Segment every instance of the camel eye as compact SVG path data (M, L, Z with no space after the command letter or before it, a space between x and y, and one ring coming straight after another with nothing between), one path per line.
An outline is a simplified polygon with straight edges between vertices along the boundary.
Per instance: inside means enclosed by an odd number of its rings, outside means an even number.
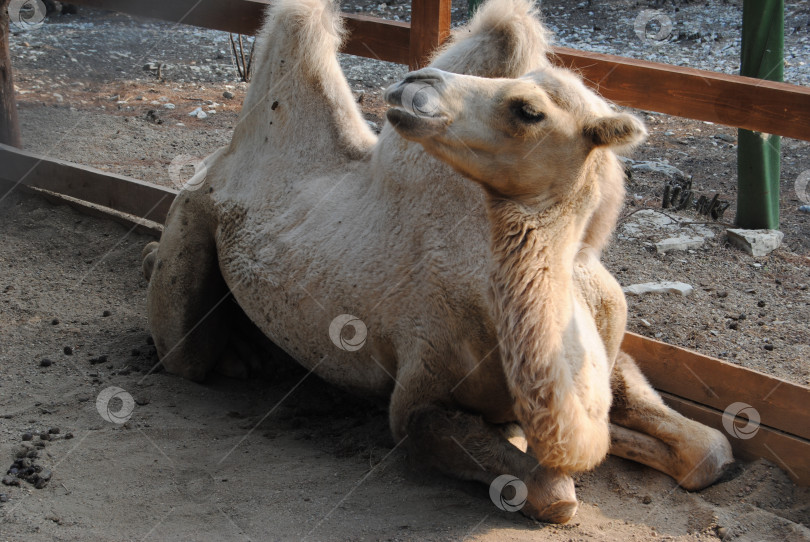
M513 110L516 116L523 122L529 124L535 124L545 120L545 113L537 109L531 104L524 102L518 102L513 105Z

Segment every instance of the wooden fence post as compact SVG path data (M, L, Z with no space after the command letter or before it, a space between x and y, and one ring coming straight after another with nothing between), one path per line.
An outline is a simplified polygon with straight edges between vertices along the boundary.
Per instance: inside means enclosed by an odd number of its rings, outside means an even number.
M21 148L21 138L16 105L9 46L9 16L7 10L10 0L0 0L0 143Z
M450 14L451 0L412 0L409 54L409 69L414 70L426 66L430 55L450 34Z

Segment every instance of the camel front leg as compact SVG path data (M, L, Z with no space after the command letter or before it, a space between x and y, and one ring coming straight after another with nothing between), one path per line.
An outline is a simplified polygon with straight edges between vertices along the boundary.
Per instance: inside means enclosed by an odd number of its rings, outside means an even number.
M407 424L407 445L412 458L416 463L462 479L473 480L489 485L495 506L510 511L518 511L536 520L553 523L565 523L573 517L578 507L573 480L563 473L540 466L534 458L515 447L498 427L485 421L479 416L435 405L425 405L410 413ZM527 491L521 496L522 486Z
M420 386L413 382L403 382L393 394L390 412L392 431L397 440L404 439L413 463L420 466L428 467L458 478L477 481L489 486L493 503L503 510L514 511L520 510L523 514L538 520L553 523L565 523L573 517L578 507L573 479L563 473L540 466L535 458L523 452L509 441L508 426L495 425L484 420L482 416L445 405L440 399L431 400L423 393L433 387L431 382L422 382Z
M612 375L614 401L611 411L611 454L644 464L670 475L686 490L699 490L715 482L733 460L730 444L723 434L714 429L689 419L666 406L661 398L644 377L631 357L620 351Z

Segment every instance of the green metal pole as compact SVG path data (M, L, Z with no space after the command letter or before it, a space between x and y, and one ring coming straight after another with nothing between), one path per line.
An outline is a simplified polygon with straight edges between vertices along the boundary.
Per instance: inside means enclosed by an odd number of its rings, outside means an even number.
M779 229L780 147L781 137L739 129L738 134L738 193L736 222L739 227L750 229ZM784 55L784 0L744 0L741 61L741 75L775 81L783 81Z

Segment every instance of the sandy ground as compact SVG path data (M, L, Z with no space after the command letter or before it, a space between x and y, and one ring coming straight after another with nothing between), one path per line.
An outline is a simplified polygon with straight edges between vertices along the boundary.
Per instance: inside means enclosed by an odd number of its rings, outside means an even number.
M45 488L0 486L7 502L0 504L0 540L531 540L578 541L717 540L719 531L728 540L810 540L810 490L795 487L779 469L763 461L734 467L725 480L699 493L687 494L662 474L615 457L577 480L581 508L573 523L563 526L538 525L518 514L501 511L488 499L486 488L411 468L405 453L389 437L385 409L345 394L290 364L272 382L217 380L200 385L160 372L149 373L157 360L145 325L145 284L139 269L140 250L149 239L118 226L15 192L0 203L0 229L3 233L0 288L0 460L6 468L25 444L39 453L33 461L53 474ZM124 389L135 401L130 419L123 424L106 421L97 409L97 396L111 385ZM37 433L58 427L60 433L44 442ZM114 413L124 406L115 399L108 405ZM23 442L25 432L33 433L33 441Z
M541 525L495 508L484 488L412 469L404 452L390 439L385 408L342 393L289 364L271 381L190 383L152 369L157 361L148 336L139 252L149 238L16 192L0 201L1 266L0 283L0 467L9 469L18 453L38 452L32 462L53 475L43 488L0 486L0 540L561 540L810 540L810 491L795 487L780 470L765 462L737 466L724 481L696 495L682 491L663 474L614 458L577 481L581 510L570 526ZM224 34L133 19L84 9L79 15L57 19L40 31L11 37L24 145L29 150L172 186L167 167L178 155L201 157L228 142L246 87L235 81ZM698 250L659 255L651 248L660 231L633 240L616 238L604 261L623 284L678 279L696 287L692 297L631 297L629 329L805 385L810 384L810 215L799 213L795 181L810 168L809 143L783 140L782 214L785 245L767 258L754 259L726 245L723 222L706 225L717 234ZM633 158L667 163L692 176L697 194L718 195L732 204L721 222L734 218L736 134L733 129L638 111L648 124L651 141ZM544 2L549 22L570 44L638 56L644 49L622 46L632 39L630 1L580 2L571 10L567 0ZM731 21L740 2L683 3L659 2L680 26L697 25L698 33L656 49L655 59L725 69L734 56L733 27L717 37L715 15ZM369 121L382 125L380 89L405 73L404 67L343 56L343 67ZM800 2L788 2L790 76L803 83L810 72L801 63L810 38L810 10ZM664 184L672 180L660 173L632 172L623 227L638 209L659 209ZM111 386L119 386L134 398L132 417L123 425L104 420L95 405L100 392ZM401 2L362 2L356 8L374 15L409 17ZM141 69L146 62L167 62L163 80ZM198 105L217 112L202 120L187 116ZM454 21L466 12L462 2L454 3ZM50 441L39 438L52 427L61 430ZM691 212L680 212L688 220L707 221Z

